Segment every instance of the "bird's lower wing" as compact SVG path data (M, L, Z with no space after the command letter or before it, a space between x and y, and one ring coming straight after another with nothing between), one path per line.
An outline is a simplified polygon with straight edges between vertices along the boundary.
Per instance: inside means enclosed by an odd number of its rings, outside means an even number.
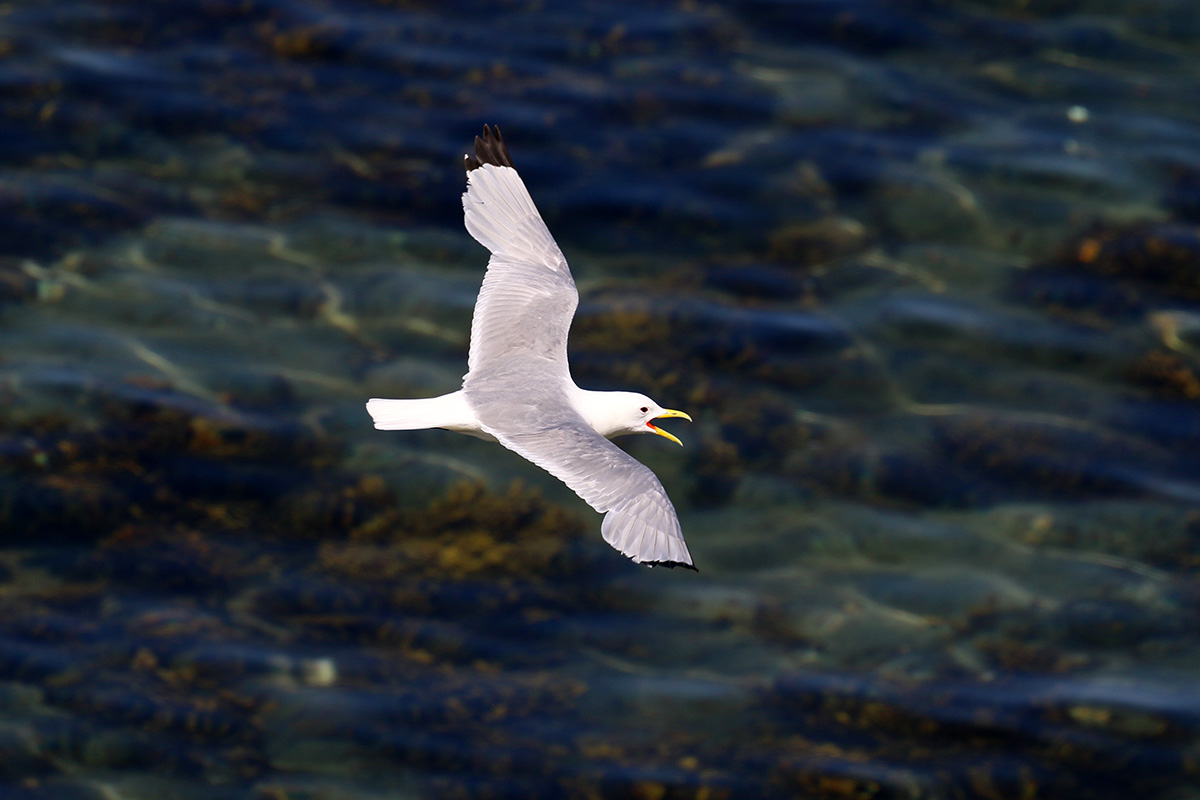
M607 542L637 563L694 569L674 507L658 479L651 470L598 434L580 419L537 431L516 433L486 428L500 443L561 480L597 511L605 514L601 532Z

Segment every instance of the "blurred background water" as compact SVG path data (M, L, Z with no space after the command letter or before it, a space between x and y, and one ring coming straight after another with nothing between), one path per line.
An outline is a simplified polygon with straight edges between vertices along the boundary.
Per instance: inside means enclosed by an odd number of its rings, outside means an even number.
M560 4L349 0L45 1L0 5L0 795L16 798L852 798L1200 798L1200 14L1193 0L770 0ZM484 122L500 124L530 190L571 263L583 297L571 341L575 377L584 387L636 389L695 416L681 450L648 436L623 445L658 472L677 506L700 574L635 567L599 539L599 518L551 478L498 446L444 432L376 433L362 406L368 396L426 396L457 389L486 254L461 228L462 156Z

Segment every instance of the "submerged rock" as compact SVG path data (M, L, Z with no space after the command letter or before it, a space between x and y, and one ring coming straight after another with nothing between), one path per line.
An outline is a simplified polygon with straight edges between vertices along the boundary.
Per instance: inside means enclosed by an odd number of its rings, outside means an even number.
M1194 307L1200 300L1200 227L1178 223L1149 223L1129 226L1095 226L1064 244L1056 255L1020 274L1014 282L1013 291L1021 300L1069 315L1075 320L1106 326L1114 320L1165 307Z

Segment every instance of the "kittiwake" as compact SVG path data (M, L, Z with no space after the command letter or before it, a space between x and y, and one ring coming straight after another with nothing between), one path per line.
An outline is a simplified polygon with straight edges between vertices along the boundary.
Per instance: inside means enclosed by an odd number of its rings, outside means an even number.
M674 508L656 474L609 441L613 436L651 432L681 444L675 436L655 426L652 420L675 417L692 420L685 412L663 408L644 394L616 391L588 391L577 386L571 376L567 356L568 331L578 303L578 292L566 261L517 172L498 128L493 132L487 125L475 140L475 156L466 155L467 187L462 199L467 231L492 253L474 309L466 374L460 391L427 399L371 399L366 406L378 430L446 429L496 441L557 477L604 517L601 530L605 541L638 564L695 569Z

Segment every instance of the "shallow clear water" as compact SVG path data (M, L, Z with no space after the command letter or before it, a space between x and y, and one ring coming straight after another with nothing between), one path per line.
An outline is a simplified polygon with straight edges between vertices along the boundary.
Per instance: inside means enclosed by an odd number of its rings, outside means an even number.
M0 8L0 498L0 785L17 798L748 797L1197 797L1200 737L1200 458L1200 15L1190 2L789 2L512 5L214 0L196 4L21 2ZM547 475L494 445L444 432L376 433L361 406L368 396L428 396L457 388L486 253L461 229L462 156L483 122L500 124L529 188L570 261L583 297L572 336L573 373L582 386L642 390L697 421L671 427L687 447L641 438L623 444L658 473L676 503L699 574L637 568L602 543L597 515Z

